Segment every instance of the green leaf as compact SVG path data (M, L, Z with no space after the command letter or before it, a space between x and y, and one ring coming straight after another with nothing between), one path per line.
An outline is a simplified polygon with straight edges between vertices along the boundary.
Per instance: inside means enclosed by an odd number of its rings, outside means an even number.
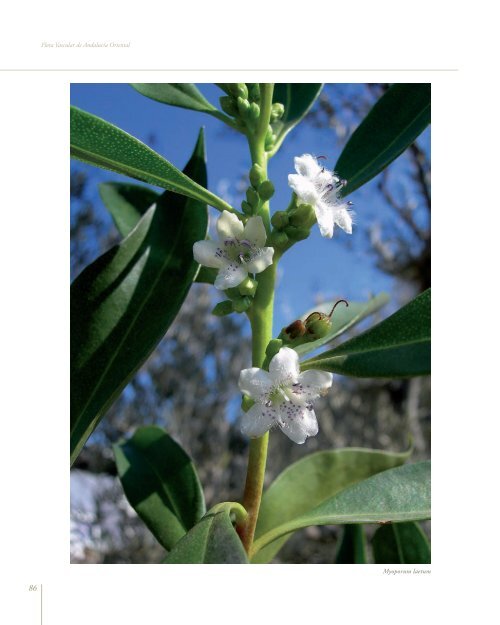
M343 525L343 530L342 539L338 548L336 558L336 564L367 564L366 541L363 525L355 524Z
M86 268L74 281L71 288L71 461L72 463L106 411L164 335L177 314L187 294L199 266L192 257L193 243L206 237L208 221L206 205L166 191L145 214L128 236ZM206 183L203 134L201 132L195 150L186 168L187 172L202 183Z
M377 474L344 490L338 494L328 499L315 508L259 536L253 547L253 555L274 541L299 529L313 525L328 525L357 523L396 522L423 520L430 518L430 461L415 464L405 465L387 470Z
M424 533L417 523L409 522L381 526L375 533L372 541L372 545L375 563L380 564L430 564L431 560L431 555L430 546Z
M109 211L119 232L123 236L127 236L146 212L159 198L160 194L146 187L138 185L125 183L112 182L99 184L99 192L102 200L106 207Z
M131 439L113 445L118 473L125 493L131 505L165 549L170 550L190 528L194 526L205 513L205 504L201 485L192 461L179 445L161 428L155 426L139 427Z
M198 524L194 527L176 544L163 563L168 564L243 564L248 563L248 559L240 539L231 522L231 513L243 520L246 516L246 512L240 504L231 502L225 502L216 506L209 511Z
M147 97L162 103L174 106L208 113L210 114L217 110L210 102L209 103L193 83L131 83L131 86L138 92Z
M334 168L339 175L347 180L347 184L344 188L342 194L347 195L367 182L384 169L409 146L410 146L431 122L431 83L416 84L394 84L377 102L349 139Z
M301 120L309 111L322 90L323 84L305 83L275 83L273 94L273 103L279 102L283 104L285 108L284 116L279 120L273 123L273 129L278 136L277 144L272 151L272 155L276 152L286 136L291 129L298 124Z
M300 516L352 485L380 472L403 464L411 454L411 449L402 453L397 453L375 450L351 448L316 452L305 457L286 468L272 483L263 496L256 531L256 539L275 528ZM252 562L261 563L270 561L286 541L288 537L278 539L253 557Z
M315 350L334 339L358 323L384 306L390 299L388 294L383 293L365 302L349 302L348 308L341 304L336 308L332 317L332 324L329 332L322 338L306 343L294 347L300 357ZM320 312L329 313L336 302L327 302L305 313L302 317L304 321L310 313L317 311Z
M358 336L301 364L301 370L318 369L358 377L409 377L430 374L431 360L431 293L429 288L395 313L380 323Z
M229 205L175 167L169 162L146 145L126 132L100 118L71 106L71 156L89 164L119 173L175 192L203 202L222 210L234 211Z

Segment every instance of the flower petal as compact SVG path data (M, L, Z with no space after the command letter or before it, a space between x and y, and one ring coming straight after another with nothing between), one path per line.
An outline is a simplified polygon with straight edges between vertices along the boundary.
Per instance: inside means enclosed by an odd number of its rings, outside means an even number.
M302 400L307 400L309 401L325 394L331 388L333 379L333 374L329 372L314 370L309 370L300 374L298 380L297 385L292 388L292 393Z
M236 263L230 263L221 267L214 283L215 289L224 290L238 286L248 275L246 268Z
M217 230L219 238L222 241L226 239L242 238L243 230L244 227L242 223L235 214L224 210L219 218L217 222Z
M297 405L291 402L286 402L280 405L280 419L278 422L283 432L294 442L302 445L309 436L315 436L318 432L318 425L315 413L313 409Z
M251 216L248 220L244 227L243 232L242 238L249 241L253 244L258 248L264 247L266 240L267 236L263 221L260 216Z
M252 258L252 260L246 263L246 267L249 273L259 273L263 271L272 264L273 260L274 248L270 247L265 247L258 250L257 254Z
M332 238L334 229L334 212L333 207L326 203L322 201L318 201L314 207L318 225L322 236L328 238Z
M269 366L269 372L273 382L280 383L286 382L291 384L297 381L300 373L299 362L299 358L296 351L288 347L282 347L276 355L272 359Z
M207 267L218 268L226 264L226 260L223 255L223 252L217 242L206 240L194 243L193 248L193 255L195 260L202 265Z
M321 172L322 168L318 163L316 158L309 154L305 154L300 157L294 157L294 165L296 170L299 175L304 176L308 178L314 178Z
M241 420L241 432L250 437L257 437L261 436L271 428L275 423L277 419L277 412L273 407L269 408L259 403L257 403L248 410L248 412L244 413Z
M334 218L336 223L348 234L352 234L352 224L353 222L351 214L347 209L342 207L337 210Z
M270 375L267 371L256 367L241 370L238 383L240 391L257 401L262 400L264 395L271 389L272 383Z
M319 199L318 191L314 183L307 178L296 174L288 174L288 184L300 199L305 203L314 205Z

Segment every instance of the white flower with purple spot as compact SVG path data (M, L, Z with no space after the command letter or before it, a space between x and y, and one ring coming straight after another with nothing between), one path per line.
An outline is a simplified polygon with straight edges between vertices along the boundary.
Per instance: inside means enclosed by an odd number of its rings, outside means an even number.
M334 226L337 225L347 233L352 234L353 214L349 207L353 204L343 200L340 195L340 191L347 182L318 163L318 159L309 154L305 154L300 157L295 157L294 164L297 173L288 175L288 183L297 196L299 204L309 204L314 208L318 225L322 236L329 238L333 237Z
M245 225L240 221L236 215L227 211L223 211L217 222L218 241L205 240L196 242L193 247L194 259L203 266L219 269L214 285L217 289L224 290L238 286L250 274L256 274L263 271L272 264L274 251L273 247L264 247L266 240L266 232L261 216L251 216Z
M283 346L270 362L269 371L254 367L242 370L239 379L239 389L256 403L243 415L241 429L244 434L253 437L259 437L276 425L295 443L302 444L310 436L315 436L318 432L318 425L313 406L313 400L327 393L332 384L333 375L329 372L310 370L301 373L297 351Z

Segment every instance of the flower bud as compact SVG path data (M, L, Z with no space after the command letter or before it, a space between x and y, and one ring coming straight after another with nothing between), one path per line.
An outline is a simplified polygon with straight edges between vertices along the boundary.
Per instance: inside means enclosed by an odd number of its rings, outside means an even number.
M248 99L248 91L247 87L245 83L239 83L235 84L234 89L236 97L240 97L244 99Z
M310 228L316 221L316 216L314 210L312 206L308 204L302 204L290 210L289 215L289 220L291 225L298 227L303 227Z
M260 115L260 109L259 105L254 102L249 105L250 106L248 110L248 119L254 122L257 121Z
M281 103L275 103L272 105L271 114L271 120L274 121L279 119L283 116L285 109L284 105Z
M275 191L273 183L269 180L265 180L258 186L258 194L264 201L269 200L273 196Z
M259 83L246 83L246 84L248 91L248 99L253 102L260 102L260 87Z
M255 208L258 205L259 201L259 195L256 190L252 187L249 187L246 192L246 196L248 204Z
M268 238L267 244L277 250L283 251L287 247L289 246L289 241L288 237L285 232L277 230L273 230Z
M248 111L250 107L249 101L243 98L239 97L237 99L237 107L239 112L242 117L246 117L248 113Z
M244 214L249 216L253 215L253 209L252 207L248 202L244 200L241 204L241 207Z
M310 232L309 228L300 227L289 225L285 228L285 232L289 238L293 241L299 241L308 238Z
M250 181L253 187L257 189L259 185L262 181L264 179L264 175L262 167L258 164L253 164L252 168L250 169L249 176Z
M235 312L240 313L242 313L249 309L252 304L252 299L249 297L244 296L239 299L235 300L232 302L233 306Z
M284 230L288 226L289 222L289 217L286 211L278 211L272 215L271 220L271 225L278 230Z
M229 96L221 96L219 100L221 108L225 113L233 117L238 114L238 108L235 101L233 97Z
M244 296L249 296L254 297L258 285L257 281L249 277L247 277L238 287L240 294Z
M227 315L234 311L233 306L233 302L229 300L225 300L216 304L212 311L212 314L219 317Z

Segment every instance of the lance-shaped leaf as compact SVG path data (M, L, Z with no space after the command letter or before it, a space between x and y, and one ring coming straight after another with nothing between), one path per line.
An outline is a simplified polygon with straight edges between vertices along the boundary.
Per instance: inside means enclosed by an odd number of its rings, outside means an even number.
M168 564L244 564L248 563L248 558L240 539L233 526L230 515L235 515L238 520L243 520L246 516L246 511L240 504L232 502L225 502L214 507L176 544L163 563Z
M87 163L137 179L203 202L222 210L234 211L228 204L177 168L142 142L124 131L100 118L75 107L71 107L71 156Z
M366 539L363 525L355 524L343 525L342 532L342 538L339 546L337 550L336 560L336 564L367 564Z
M384 306L390 299L388 294L383 293L365 302L349 302L348 308L341 304L336 307L332 319L332 324L330 329L324 337L310 342L298 345L294 348L300 356L307 354L330 342L337 337L370 315L374 313ZM335 302L324 303L309 311L302 316L303 321L314 311L326 313L330 313Z
M417 523L409 522L403 523L385 525L379 528L375 533L372 542L373 552L375 563L380 564L430 564L431 560L431 555L430 546L424 533Z
M358 336L301 364L301 370L316 369L359 377L409 377L430 374L431 360L431 293L428 289L398 311L380 323Z
M206 205L166 191L145 214L128 236L86 268L74 281L71 288L71 462L75 459L107 409L162 338L181 307L199 267L193 258L192 249L194 242L205 238L208 222ZM206 183L203 136L201 135L186 170L202 184Z
M108 182L99 185L99 192L103 202L110 213L119 232L123 236L127 236L137 224L141 218L146 212L159 198L160 194L146 187L139 185L124 183Z
M299 529L314 525L329 525L359 523L380 523L425 520L430 518L430 461L396 467L377 474L344 490L337 495L328 499L315 508L261 535L253 544L253 554L257 554L262 549L274 541Z
M395 84L380 98L352 135L342 152L334 168L339 175L348 181L342 192L344 197L367 182L384 169L409 146L410 146L431 122L431 83L416 84Z
M272 151L272 155L276 152L290 130L300 122L310 110L322 90L323 84L305 83L275 83L273 94L273 102L283 104L285 109L284 113L281 119L273 123L273 129L278 137L276 144Z
M161 103L211 114L218 111L201 93L195 85L191 83L131 83L131 86L140 93L145 96Z
M169 550L198 522L205 512L205 504L201 485L192 461L180 446L161 428L155 426L139 427L132 437L113 446L118 473L127 499L163 547Z
M404 463L410 455L412 450L400 453L366 449L348 448L316 452L305 457L286 468L272 483L263 496L256 531L256 539L275 528L311 510L348 487L371 476ZM252 558L252 562L261 563L270 561L290 536L286 536L275 541L260 551Z

